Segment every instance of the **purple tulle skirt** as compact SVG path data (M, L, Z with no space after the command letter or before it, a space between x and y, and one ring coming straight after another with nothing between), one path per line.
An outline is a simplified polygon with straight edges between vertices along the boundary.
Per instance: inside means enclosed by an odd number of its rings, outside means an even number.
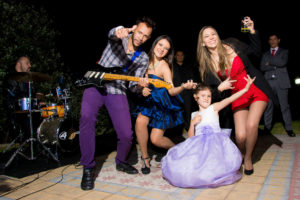
M230 137L231 129L222 129L209 126L205 126L197 130L201 132L170 149L165 157L162 158L161 164L163 177L171 184L178 187L187 188L204 188L217 187L234 183L241 178L241 174L239 170L241 165L242 159L241 153L234 143L231 141Z

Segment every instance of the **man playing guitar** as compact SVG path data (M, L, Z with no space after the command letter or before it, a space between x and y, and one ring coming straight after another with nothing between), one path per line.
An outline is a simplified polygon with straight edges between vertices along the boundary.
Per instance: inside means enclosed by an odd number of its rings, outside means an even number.
M80 129L80 140L81 158L80 163L84 166L81 187L84 190L90 190L94 188L93 169L96 164L94 159L95 147L95 128L99 109L104 105L107 109L118 137L117 150L117 154L115 159L116 165L116 169L130 174L134 174L139 173L137 169L127 163L126 158L132 145L132 133L131 120L128 102L126 95L127 87L124 80L115 80L105 84L105 92L101 92L95 87L89 87L84 90L81 106ZM106 68L124 66L123 70L124 74L140 77L144 76L148 63L149 58L145 52L141 50L140 46L146 42L150 37L152 32L155 27L155 22L149 18L145 17L137 20L136 24L131 28L125 28L121 26L114 28L108 32L108 43L103 53L101 58L97 63ZM141 92L142 87L146 86L147 82L142 78L139 82L131 81L128 86L129 90L136 93Z

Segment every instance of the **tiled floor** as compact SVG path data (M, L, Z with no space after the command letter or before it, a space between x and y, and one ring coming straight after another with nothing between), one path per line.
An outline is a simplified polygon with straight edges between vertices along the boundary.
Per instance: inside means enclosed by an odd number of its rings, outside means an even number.
M68 199L81 200L93 199L118 200L138 199L151 200L169 200L173 199L188 200L241 200L264 199L268 200L285 199L300 199L300 136L293 138L283 135L278 135L268 136L260 136L256 148L254 158L255 162L254 167L255 171L253 175L249 176L243 176L241 180L231 185L221 187L212 189L185 189L173 187L161 178L160 170L157 166L159 163L152 159L152 174L145 176L141 174L137 175L128 175L115 171L114 159L116 152L112 152L107 155L103 156L97 158L97 166L102 166L97 168L99 172L95 182L95 188L91 191L81 191L80 184L82 172L81 166L71 164L22 178L16 178L0 175L0 200L21 199L64 200ZM140 164L135 162L138 169L140 168Z

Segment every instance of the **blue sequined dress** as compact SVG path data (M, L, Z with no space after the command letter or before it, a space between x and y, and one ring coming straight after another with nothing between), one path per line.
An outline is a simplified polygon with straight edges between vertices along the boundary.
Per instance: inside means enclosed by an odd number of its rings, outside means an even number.
M149 87L151 90L151 94L143 100L137 108L137 113L140 113L145 116L149 117L149 126L153 128L165 129L172 128L178 125L183 123L183 101L180 95L170 96L166 88L157 88L153 85L149 83ZM156 79L163 80L163 79L153 74L149 74L147 78Z

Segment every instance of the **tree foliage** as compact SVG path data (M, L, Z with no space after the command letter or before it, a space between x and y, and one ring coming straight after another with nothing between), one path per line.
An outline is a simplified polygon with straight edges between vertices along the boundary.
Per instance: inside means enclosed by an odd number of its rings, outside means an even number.
M53 28L53 21L48 16L46 11L41 7L38 11L32 6L26 5L22 3L13 3L10 1L4 0L0 0L0 7L1 11L0 16L1 21L0 28L0 36L1 34L0 43L1 47L0 52L0 62L2 66L1 70L2 74L9 71L9 67L14 66L16 60L19 56L26 55L31 59L32 65L32 70L51 74L58 69L63 67L63 64L60 60L61 57L56 48L55 41L56 38L60 33Z
M56 39L60 34L54 27L54 22L48 15L44 8L35 8L34 6L23 3L10 0L0 0L0 62L1 66L0 71L0 86L2 87L4 78L7 73L14 71L14 67L17 59L21 56L28 56L31 61L31 71L44 73L49 75L53 78L51 82L43 82L34 87L44 94L52 93L58 85L62 76L64 79L65 87L70 89L72 93L71 108L73 109L72 116L78 119L79 117L82 88L75 88L73 81L71 78L69 69L65 67L61 56L57 48ZM7 131L5 125L7 121L3 101L3 89L0 92L0 133ZM107 112L102 110L102 120L100 120L100 126L110 127L111 126L107 119Z
M0 62L1 66L0 71L0 84L2 89L3 80L7 73L14 71L14 66L17 59L21 56L27 56L30 58L32 65L32 71L36 71L49 74L55 78L60 76L58 69L63 67L63 63L61 61L61 57L55 46L55 38L59 33L52 28L53 22L48 16L45 10L41 8L38 10L31 6L7 0L0 0ZM6 113L4 110L3 99L1 98L0 103L1 105L1 125L0 130L2 134L5 130L4 124L6 121ZM41 87L39 87L45 91L52 87L53 81L52 83L48 83ZM2 94L3 90L1 90L1 97L4 97Z

